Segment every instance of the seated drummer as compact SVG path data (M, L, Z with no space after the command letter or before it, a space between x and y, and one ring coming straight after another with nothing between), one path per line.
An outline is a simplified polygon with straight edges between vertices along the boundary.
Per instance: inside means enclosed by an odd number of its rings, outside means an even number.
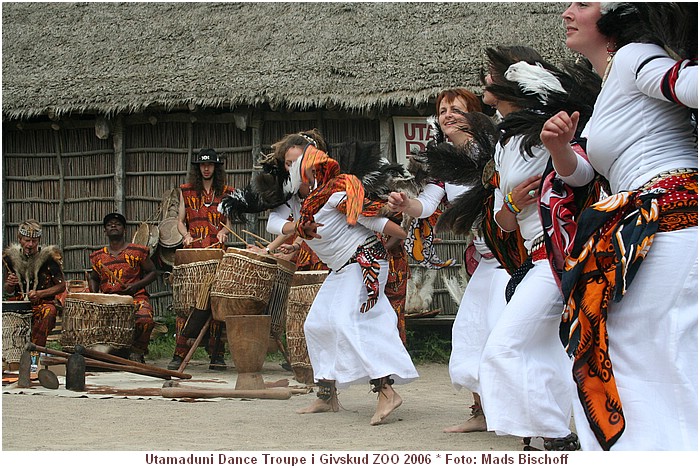
M214 149L204 148L192 159L187 183L180 186L181 191L178 215L178 230L183 237L183 248L210 248L217 245L224 250L228 232L228 220L217 209L224 195L233 193L234 188L227 185L223 159ZM212 320L209 326L207 342L207 349L210 359L209 370L226 370L224 356L225 322ZM177 370L190 350L191 344L182 334L186 321L184 317L176 316L176 348L172 359L167 368L171 370Z
M97 293L116 294L132 296L137 307L134 335L134 340L129 358L131 360L144 363L144 356L147 352L151 333L155 325L153 318L153 309L149 301L149 293L144 289L156 279L157 273L154 265L151 259L148 247L127 242L125 237L126 223L125 217L118 213L110 213L105 216L103 220L104 231L109 240L108 245L90 254L90 260L92 267L89 278L90 291Z
M30 301L32 311L31 342L39 346L46 346L47 337L55 326L57 314L62 310L59 298L66 288L62 267L62 252L56 245L39 246L42 234L42 227L35 219L28 219L20 224L18 234L18 243L14 243L5 248L3 252L3 301Z

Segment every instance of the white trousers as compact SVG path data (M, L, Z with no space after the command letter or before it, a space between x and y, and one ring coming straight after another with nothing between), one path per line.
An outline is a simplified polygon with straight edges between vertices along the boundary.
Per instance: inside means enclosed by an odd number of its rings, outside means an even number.
M505 289L510 277L495 258L487 259L482 257L475 271L468 283L459 307L452 330L452 350L449 363L449 371L452 382L456 389L466 388L474 393L481 393L479 378L479 366L487 339L498 320L506 304L505 299Z
M673 232L656 234L650 250L623 299L618 303L611 303L608 310L607 328L609 339L609 353L626 423L625 430L611 450L652 450L698 451L698 228L694 227ZM601 450L589 426L577 396L575 396L574 413L577 431L584 450Z
M381 294L375 306L363 314L359 307L368 297L362 278L361 267L355 263L346 266L337 272L330 272L320 289L312 305L304 325L304 330L310 359L316 380L334 380L339 389L358 383L367 383L372 379L390 376L398 384L406 383L417 378L418 374L407 351L400 338L397 326L397 315L384 293L384 289L388 275L388 263L381 260L380 281Z
M481 396L488 429L500 435L507 434L522 437L537 436L556 438L568 435L571 420L573 379L571 375L571 363L559 338L559 325L563 308L563 300L547 261L540 259L526 275L509 302L503 310L486 343L479 369L479 380L482 391Z

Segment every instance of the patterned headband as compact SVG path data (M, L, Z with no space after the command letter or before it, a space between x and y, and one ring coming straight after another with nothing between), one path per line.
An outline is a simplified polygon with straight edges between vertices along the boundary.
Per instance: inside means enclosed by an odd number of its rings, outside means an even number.
M318 146L316 141L312 138L306 134L302 133L298 134L303 137L309 143L316 147Z
M26 237L33 238L38 238L42 236L42 232L41 228L35 228L26 224L24 224L19 226L19 234Z

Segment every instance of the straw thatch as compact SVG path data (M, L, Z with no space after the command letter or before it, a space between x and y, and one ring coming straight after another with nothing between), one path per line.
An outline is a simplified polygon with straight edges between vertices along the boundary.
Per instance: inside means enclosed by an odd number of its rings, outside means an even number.
M499 44L528 44L556 63L567 57L560 17L564 4L554 3L222 3L27 3L2 4L2 107L5 120L46 114L58 116L85 112L108 114L140 112L152 106L168 109L185 106L232 108L242 105L255 106L265 103L274 109L287 108L301 109L324 108L351 110L425 104L445 87L463 86L479 91L479 71L483 64L483 48Z

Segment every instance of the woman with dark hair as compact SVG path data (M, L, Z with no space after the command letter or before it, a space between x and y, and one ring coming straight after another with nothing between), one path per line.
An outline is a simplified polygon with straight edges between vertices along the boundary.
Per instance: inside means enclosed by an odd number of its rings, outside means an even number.
M612 196L588 208L579 219L579 228L561 280L567 307L562 320L562 337L574 359L573 373L578 395L574 408L576 426L585 450L698 450L698 354L697 107L698 103L697 42L697 3L574 3L563 14L567 46L588 58L604 82L583 135L588 139L588 160L579 157L568 145L580 118L577 112L560 112L545 123L540 136L551 153L558 175L571 186L582 185L598 173L609 180Z
M501 133L494 157L496 170L500 176L494 197L494 219L502 231L520 231L529 258L514 271L505 292L507 302L485 343L478 370L488 430L523 437L528 444L534 438L542 438L544 450L575 450L580 447L576 434L570 432L572 404L570 362L558 338L558 328L562 307L562 295L549 261L543 226L539 213L540 185L550 157L539 141L539 132L545 120L560 109L581 110L584 115L590 113L577 89L583 88L571 76L548 63L535 51L525 46L487 48L489 74L485 76L484 102L496 108L503 119L499 125Z
M397 317L384 292L388 274L387 253L376 232L403 239L405 233L398 225L380 214L381 204L367 199L365 188L357 176L341 173L339 164L313 145L309 143L290 168L290 181L293 193L298 193L303 201L295 225L295 232L301 236L331 270L314 300L304 325L304 332L315 379L319 387L318 397L311 405L298 411L303 414L338 411L337 389L368 380L378 397L375 413L370 420L371 425L381 424L403 401L392 385L410 382L419 376L398 334Z

